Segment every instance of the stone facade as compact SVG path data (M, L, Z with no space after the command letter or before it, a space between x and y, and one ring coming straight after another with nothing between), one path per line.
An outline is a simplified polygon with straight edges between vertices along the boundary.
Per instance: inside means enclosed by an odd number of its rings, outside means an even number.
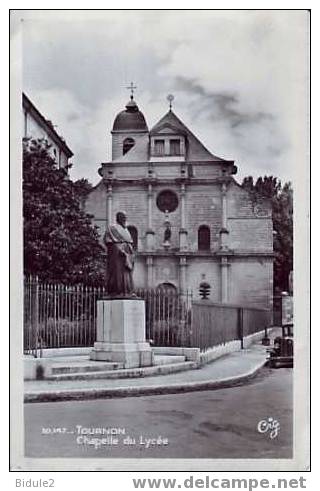
M251 195L237 183L234 177L236 170L234 163L211 154L171 110L151 130L141 127L141 112L136 129L133 114L126 122L126 110L121 113L121 125L117 126L118 116L112 131L113 147L113 160L102 164L99 170L102 179L89 195L86 202L86 210L93 215L103 235L107 222L114 222L116 211L125 210L128 218L128 226L135 227L137 234L137 255L134 276L136 287L156 287L164 283L185 290L192 290L194 298L199 298L200 283L207 282L210 286L210 299L214 301L264 307L270 307L272 303L273 269L273 242L271 204L266 200L252 201ZM132 138L132 148L125 152L124 145L127 138ZM127 106L127 112L131 112L135 103L132 99ZM170 228L170 239L165 241L165 230Z

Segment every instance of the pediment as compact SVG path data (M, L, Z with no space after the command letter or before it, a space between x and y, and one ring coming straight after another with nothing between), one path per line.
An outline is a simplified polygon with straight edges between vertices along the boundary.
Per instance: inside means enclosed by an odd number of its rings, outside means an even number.
M150 136L159 135L163 135L166 133L170 135L174 134L178 136L184 135L188 141L188 161L224 161L226 160L211 153L202 143L185 125L174 113L171 108L150 131Z
M177 134L178 131L176 129L172 128L171 128L168 126L167 126L163 128L159 131L158 130L158 134Z
M186 133L185 131L180 128L176 127L175 126L168 123L166 123L157 128L156 131L151 131L151 134L152 136L161 134L162 135L168 134L175 135L185 135Z

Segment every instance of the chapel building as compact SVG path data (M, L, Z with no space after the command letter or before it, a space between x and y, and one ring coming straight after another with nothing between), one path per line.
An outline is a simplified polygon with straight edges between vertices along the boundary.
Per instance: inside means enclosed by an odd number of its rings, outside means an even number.
M200 299L201 291L206 290L210 301L270 308L272 304L273 286L273 234L271 204L268 200L254 197L237 183L234 177L237 170L233 160L226 160L211 153L174 113L171 107L155 126L149 130L144 116L132 96L124 109L116 116L112 130L112 160L101 164L99 171L102 180L91 190L86 202L86 211L94 216L94 222L99 228L103 237L107 223L114 223L117 211L126 211L127 221L136 249L134 280L136 287L155 288L163 285L183 291L191 290L195 299Z

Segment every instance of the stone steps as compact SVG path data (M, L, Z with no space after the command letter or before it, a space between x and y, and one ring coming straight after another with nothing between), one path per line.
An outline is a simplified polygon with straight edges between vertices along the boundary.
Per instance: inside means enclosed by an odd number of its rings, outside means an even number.
M193 369L199 367L196 362L176 361L175 363L165 364L164 363L148 367L134 368L111 370L82 371L70 373L64 373L54 374L47 377L47 380L56 381L83 380L110 379L137 378L151 376L168 374Z
M51 375L62 375L92 372L99 372L101 371L106 372L124 369L123 363L92 361L86 356L77 356L72 360L63 358L51 365ZM154 366L173 364L185 362L185 355L154 355Z
M109 371L113 370L124 369L123 364L119 363L90 361L87 357L83 360L79 361L69 361L68 363L62 362L56 363L51 365L51 371L52 375L67 374L72 374L82 372L90 372Z

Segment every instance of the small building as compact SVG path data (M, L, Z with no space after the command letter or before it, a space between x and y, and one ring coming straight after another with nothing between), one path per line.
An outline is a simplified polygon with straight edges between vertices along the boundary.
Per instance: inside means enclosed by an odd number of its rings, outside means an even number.
M73 153L67 145L65 141L56 131L52 122L44 117L27 96L23 93L22 97L23 115L23 138L44 139L51 145L50 151L53 158L56 162L59 168L63 168L68 165L68 161L73 155Z
M101 164L99 171L102 180L89 193L86 203L86 211L94 216L94 221L103 235L107 224L115 221L116 212L122 210L127 213L129 229L133 238L136 250L136 265L133 278L137 287L159 287L163 285L169 288L183 290L192 290L194 299L204 296L214 302L231 303L270 308L272 304L273 286L273 234L271 204L268 200L251 196L234 178L237 169L233 160L226 160L211 153L172 110L170 101L170 109L150 131L144 116L132 96L124 110L117 115L112 128L112 160Z

